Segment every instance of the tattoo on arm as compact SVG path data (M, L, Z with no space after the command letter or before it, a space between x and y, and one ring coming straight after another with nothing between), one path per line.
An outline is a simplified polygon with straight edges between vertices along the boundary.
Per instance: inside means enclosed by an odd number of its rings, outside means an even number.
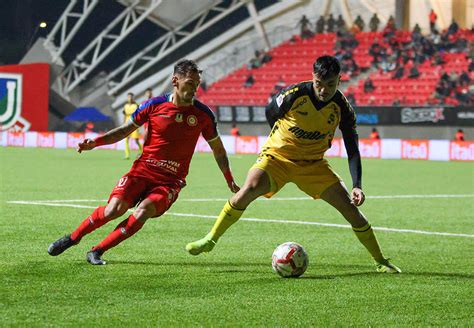
M209 143L209 144L213 152L214 157L220 169L223 173L229 170L229 162L226 151L224 147L220 138L217 139L210 142Z

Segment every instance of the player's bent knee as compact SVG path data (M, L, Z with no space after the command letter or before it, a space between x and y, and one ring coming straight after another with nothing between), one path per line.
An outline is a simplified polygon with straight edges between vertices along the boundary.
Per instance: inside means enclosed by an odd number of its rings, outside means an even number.
M129 207L128 203L124 201L118 200L119 201L114 201L109 203L106 207L104 212L104 216L109 219L113 219L123 215L128 209Z
M157 209L153 203L148 203L150 204L140 204L136 210L134 212L134 217L138 220L143 221L143 222L150 218L155 217L162 215L162 214L166 211Z

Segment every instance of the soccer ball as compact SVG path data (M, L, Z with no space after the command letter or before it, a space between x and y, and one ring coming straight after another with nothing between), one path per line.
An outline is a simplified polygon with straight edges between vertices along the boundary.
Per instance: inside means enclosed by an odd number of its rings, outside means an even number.
M308 256L306 252L302 246L297 243L293 242L287 242L278 246L274 251L272 257L272 267L274 271L278 274L283 277L298 277L302 275L306 270L309 262Z

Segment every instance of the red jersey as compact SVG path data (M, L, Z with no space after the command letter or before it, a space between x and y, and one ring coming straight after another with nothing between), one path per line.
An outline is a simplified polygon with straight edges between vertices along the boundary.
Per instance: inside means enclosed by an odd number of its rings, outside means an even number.
M464 133L462 132L456 132L455 136L455 140L458 141L462 141L466 140L464 138Z
M379 133L377 132L371 132L369 138L373 140L381 139L380 138Z
M131 119L134 124L138 126L148 123L147 135L142 154L133 164L131 172L135 175L167 180L172 179L184 180L188 173L190 163L200 134L208 141L219 137L215 117L212 111L204 104L196 100L190 106L178 107L172 103L172 94L167 94L152 98L142 103L136 111L132 114Z

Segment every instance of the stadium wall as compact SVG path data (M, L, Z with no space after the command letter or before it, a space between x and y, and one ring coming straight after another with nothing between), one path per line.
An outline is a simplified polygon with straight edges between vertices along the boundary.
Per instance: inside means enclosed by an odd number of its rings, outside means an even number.
M405 106L377 107L355 107L359 134L361 137L368 136L375 126L383 138L414 139L453 139L456 132L460 127L464 130L466 139L474 139L474 108L466 106L453 107L439 106ZM218 106L216 111L220 129L224 134L229 132L233 122L237 124L243 135L267 135L270 130L266 122L264 106Z
M462 128L464 132L466 140L474 140L474 127L454 126L450 127L444 126L409 126L389 125L391 126L381 125L368 126L366 125L358 125L357 129L360 137L364 138L369 136L375 126L381 137L385 138L406 139L419 139L442 140L447 140L454 139L455 134L459 128ZM270 131L268 124L256 123L252 124L252 123L241 124L237 123L241 135L257 135L268 135ZM222 134L229 134L233 124L227 123L219 123L219 129ZM342 136L340 132L337 128L336 133L337 138Z
M48 107L50 66L46 63L35 63L37 64L14 65L0 66L0 131L4 130L25 131L46 131L48 128Z
M474 161L474 142L470 141L459 142L447 140L417 140L395 139L382 139L378 140L360 139L359 146L362 158L395 159L451 161ZM0 146L7 147L27 147L50 148L76 148L77 144L86 138L93 138L98 135L94 133L37 132L11 132L5 131L0 133ZM267 139L267 136L245 136L237 137L223 135L222 139L227 151L232 154L257 154ZM332 143L332 147L326 152L325 157L348 157L341 138L335 138ZM210 147L201 136L196 147L196 152L211 152ZM98 147L102 149L110 149L123 150L125 145L123 140L116 144ZM137 149L136 144L130 143L131 149Z

